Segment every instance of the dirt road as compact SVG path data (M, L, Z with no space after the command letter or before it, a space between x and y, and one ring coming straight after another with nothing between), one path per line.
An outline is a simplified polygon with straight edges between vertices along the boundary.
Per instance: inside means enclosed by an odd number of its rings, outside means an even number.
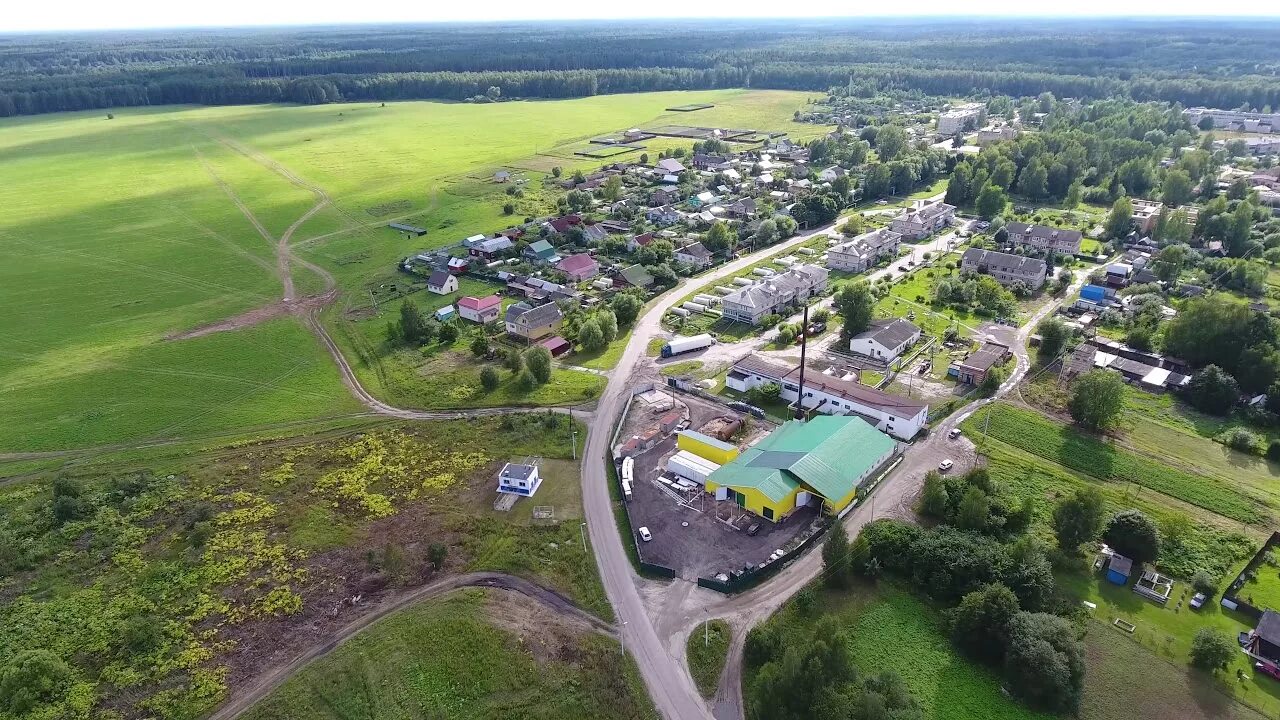
M465 588L474 587L496 588L517 592L541 604L557 614L576 623L612 637L617 635L614 627L576 606L567 598L554 591L521 578L500 573L479 572L445 578L408 592L380 606L374 611L351 622L336 633L326 642L303 651L293 661L260 676L252 686L240 690L236 695L205 720L231 720L239 716L286 681L291 676L388 615L417 603L441 597Z

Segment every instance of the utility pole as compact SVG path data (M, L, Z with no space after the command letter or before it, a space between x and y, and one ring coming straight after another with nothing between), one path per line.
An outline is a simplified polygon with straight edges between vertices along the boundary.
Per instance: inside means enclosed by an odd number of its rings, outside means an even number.
M580 540L582 544L583 549L585 550L586 546L584 529L587 523L584 521L580 523Z
M809 324L808 315L808 305L806 304L803 311L802 318L801 358L800 362L799 383L797 395L797 407L795 415L795 419L800 420L805 420L805 414L803 406L804 398L804 383L808 329Z

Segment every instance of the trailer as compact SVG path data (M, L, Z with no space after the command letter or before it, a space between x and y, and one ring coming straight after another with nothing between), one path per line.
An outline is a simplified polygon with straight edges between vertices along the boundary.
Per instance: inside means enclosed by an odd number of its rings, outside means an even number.
M681 450L667 460L666 469L671 473L700 485L704 485L708 476L720 468L718 464L696 455L686 450Z
M715 342L712 336L706 333L688 337L676 338L664 345L661 350L661 357L667 358L684 353L703 349L711 346Z

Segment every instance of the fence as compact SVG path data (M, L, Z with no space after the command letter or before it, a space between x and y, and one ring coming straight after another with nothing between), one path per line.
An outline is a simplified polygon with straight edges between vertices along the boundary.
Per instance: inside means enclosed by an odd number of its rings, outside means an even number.
M826 520L798 545L782 557L763 566L731 576L728 581L721 581L714 578L699 577L697 581L698 585L727 595L745 591L773 577L824 535L832 522Z
M1228 590L1223 594L1222 601L1234 603L1237 611L1250 617L1256 621L1261 618L1263 611L1244 600L1237 594L1265 561L1266 557L1274 546L1280 545L1280 532L1274 532L1230 585Z

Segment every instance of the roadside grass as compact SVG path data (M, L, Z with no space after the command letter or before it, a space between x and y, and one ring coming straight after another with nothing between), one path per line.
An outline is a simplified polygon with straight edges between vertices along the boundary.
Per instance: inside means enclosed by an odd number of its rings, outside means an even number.
M677 377L688 374L694 374L703 369L704 365L703 361L697 360L686 360L660 366L660 374L664 376Z
M1100 480L1133 483L1239 522L1251 524L1264 524L1272 515L1262 503L1222 481L1189 473L1160 462L1157 458L1138 454L1049 419L1034 411L1017 408L1005 403L995 403L966 420L965 427L972 438L983 434L1076 471L1084 473Z
M619 335L601 351L597 353L587 353L577 350L567 357L567 362L574 365L599 370L610 370L616 367L622 356L631 337L633 327L628 327L620 330Z
M661 353L661 349L669 342L664 338L656 337L649 341L646 347L646 355L649 357L659 357Z
M664 108L686 101L713 103L696 121L788 132L799 139L821 135L827 128L791 121L808 94L778 91L720 90L598 96L573 100L476 104L436 102L347 103L324 106L139 107L117 109L109 123L99 111L0 119L0 203L0 304L23 309L0 318L0 335L11 339L0 359L0 382L16 400L0 404L0 451L40 450L168 436L180 437L351 412L357 408L321 348L293 319L283 319L260 327L175 343L164 342L165 335L229 317L280 299L281 285L275 274L274 242L262 238L219 184L225 183L276 239L316 204L317 195L288 181L270 166L274 162L325 191L334 202L303 224L292 238L297 252L335 274L343 310L366 307L369 289L406 280L395 267L402 258L554 208L554 194L541 191L541 171L518 171L529 180L517 217L503 215L506 187L490 182L493 170L537 159L548 149L628 127L682 122ZM302 294L321 289L320 277L296 265L293 280ZM384 227L395 219L421 225L429 234L410 238ZM556 166L592 168L602 162L555 160Z
M723 620L713 620L708 623L706 628L700 627L691 632L687 642L686 654L691 674L700 693L706 698L712 698L717 690L720 676L725 664L732 633L728 623Z
M441 572L488 569L514 573L543 583L606 619L613 618L590 548L582 543L579 468L569 444L575 428L580 445L586 428L558 415L530 414L438 422L353 421L270 442L232 441L123 450L0 485L0 537L5 538L5 603L0 606L0 648L41 647L53 652L72 668L73 680L98 709L109 707L179 717L202 716L234 690L226 678L246 678L263 670L275 651L295 653L351 619L349 609L334 617L330 611L351 596L420 585L435 575L427 556L432 544L447 548ZM505 461L541 456L546 477L537 500L522 500L507 514L493 511L495 474ZM79 491L56 521L50 485L61 476ZM141 626L156 640L123 646L118 640ZM534 504L553 508L549 522L532 518ZM86 648L110 648L111 664ZM122 672L132 679L126 688L117 684Z
M432 717L441 718L517 717L550 720L573 717L627 720L657 717L634 664L612 640L569 626L542 610L514 613L511 604L496 597L498 591L466 590L449 597L406 608L383 619L302 670L242 716L248 720L275 718ZM538 633L520 623L541 623Z

